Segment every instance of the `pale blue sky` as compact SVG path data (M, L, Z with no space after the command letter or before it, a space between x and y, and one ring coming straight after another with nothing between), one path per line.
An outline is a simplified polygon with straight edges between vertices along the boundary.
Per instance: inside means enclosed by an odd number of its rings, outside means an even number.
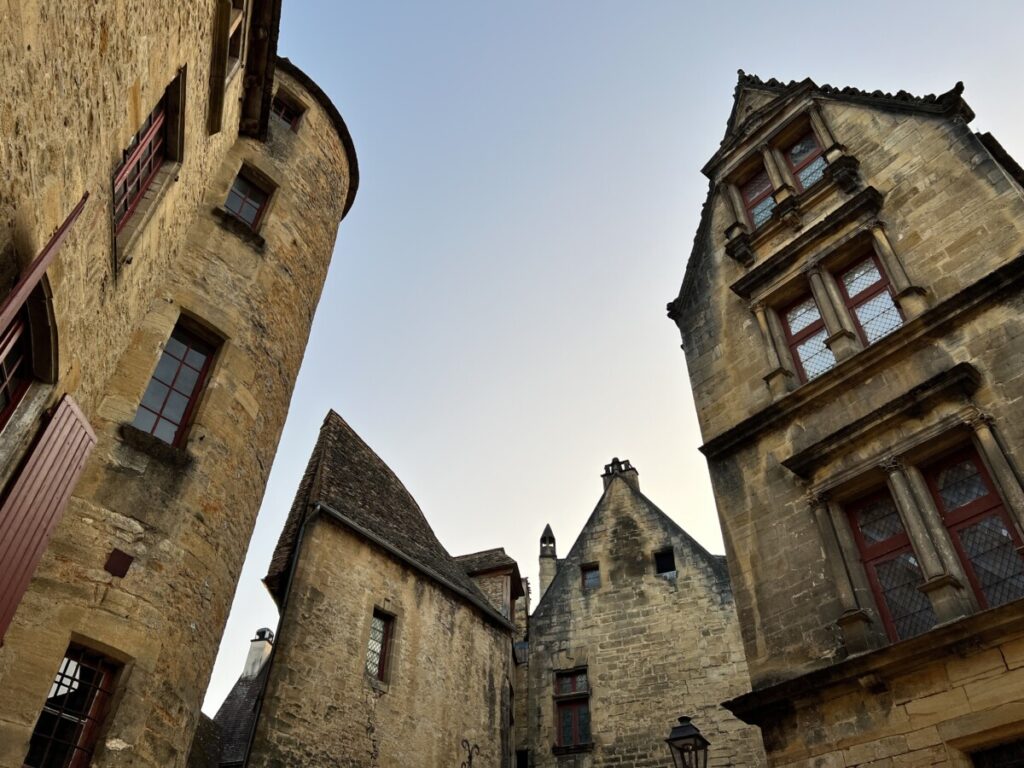
M940 92L963 79L977 130L991 130L1016 157L1024 158L1024 141L1019 32L1024 25L1021 2L774 2L690 3L656 0L396 1L285 0L280 50L319 83L347 120L359 158L362 185L343 226L206 704L211 716L236 678L255 628L276 625L276 612L260 581L325 412L339 411L404 481L453 555L503 545L535 583L539 535L550 522L564 555L601 494L601 467L614 455L634 461L644 493L711 550L723 552L677 332L663 308L678 290L707 184L699 170L720 142L739 68L764 76L914 93Z

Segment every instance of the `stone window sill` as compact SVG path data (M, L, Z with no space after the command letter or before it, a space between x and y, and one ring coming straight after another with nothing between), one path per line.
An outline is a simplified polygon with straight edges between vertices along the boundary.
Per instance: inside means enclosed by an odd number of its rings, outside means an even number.
M379 678L373 677L368 673L363 676L370 688L380 693L388 693L390 686L388 682L377 679Z
M593 751L594 747L593 741L588 743L565 746L552 746L552 753L555 755L569 755L583 753Z
M137 207L122 230L115 238L115 260L118 265L130 265L133 260L133 251L147 225L152 218L171 185L177 181L181 166L179 162L167 161L162 166Z
M263 253L265 246L265 240L260 234L222 207L217 206L212 209L212 213L222 228L238 237L259 252Z
M184 448L171 445L148 433L142 431L130 424L121 424L119 430L124 443L139 451L148 455L166 464L177 467L186 467L192 463L193 459L190 453Z

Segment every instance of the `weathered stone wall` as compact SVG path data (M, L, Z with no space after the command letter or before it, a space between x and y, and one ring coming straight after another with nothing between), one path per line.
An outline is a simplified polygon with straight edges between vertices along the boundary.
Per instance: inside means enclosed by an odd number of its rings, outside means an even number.
M33 416L9 424L2 441L24 443L37 428L43 407L68 392L79 402L100 440L0 650L0 685L8 694L0 705L0 766L21 766L31 731L70 639L105 652L125 665L93 765L182 766L281 430L346 200L351 162L330 118L314 98L285 71L278 76L310 107L297 134L272 121L268 144L236 139L242 71L228 83L222 132L209 137L206 121L213 11L209 3L12 3L0 7L0 66L7 75L0 92L0 243L14 246L21 265L29 261L86 190L91 198L48 274L59 347L57 384L37 384L26 400ZM184 449L183 467L124 443L119 426L131 421L161 350L180 314L187 315L223 337ZM122 150L182 66L187 68L183 163L151 209L114 277L111 244L111 174ZM261 250L221 226L211 210L221 204L243 158L264 169L280 185L260 231L265 243ZM115 546L136 558L124 579L113 578L102 567Z
M510 631L484 619L478 609L332 520L321 517L308 526L288 601L284 610L250 763L254 768L311 765L393 768L458 765L467 758L460 744L464 738L481 749L473 764L502 767L502 690L512 677ZM371 619L375 606L395 616L395 635L385 684L374 681L364 671Z
M530 619L529 706L526 717L532 766L666 766L670 758L664 740L679 716L689 715L713 745L710 766L761 766L764 759L757 730L745 725L719 706L719 702L747 690L749 684L733 601L723 563L705 551L622 479L615 477ZM594 749L572 756L555 756L555 708L553 700L555 671L586 665L591 688L590 707ZM655 574L653 553L670 547L674 550L677 573L675 579ZM598 562L602 584L596 591L582 591L580 564Z

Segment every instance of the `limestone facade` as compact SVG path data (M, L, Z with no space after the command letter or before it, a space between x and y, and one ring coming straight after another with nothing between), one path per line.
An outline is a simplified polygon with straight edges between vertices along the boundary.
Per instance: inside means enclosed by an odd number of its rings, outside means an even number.
M741 74L723 145L704 169L711 185L682 288L668 308L681 333L724 536L753 691L726 704L742 718L761 727L771 766L1005 765L1024 734L1024 693L1016 666L1024 578L1022 552L1024 429L1019 407L1024 389L1024 297L1024 172L990 135L973 133L961 85L938 97L895 96L800 83L767 82Z
M664 740L679 715L689 715L712 744L709 766L764 766L764 756L757 731L719 706L720 702L747 690L749 683L733 598L723 557L709 554L640 492L637 469L615 460L605 470L603 495L566 557L557 561L557 570L529 619L526 723L516 723L527 733L527 765L536 767L665 766L671 758ZM553 559L554 537L549 527L542 538L541 559ZM586 685L567 683L566 678L580 675ZM571 712L578 701L586 714Z
M8 501L26 476L36 437L46 431L52 406L73 399L96 442L17 604L0 652L0 767L24 766L35 725L57 689L50 688L71 644L105 656L114 670L106 714L93 737L92 766L183 766L279 437L338 229L354 195L359 175L350 138L335 107L309 78L275 52L280 4L255 0L222 3L160 2L130 8L119 2L15 2L0 6L0 167L1 300L85 194L88 198L29 301L33 372L27 391L0 427L0 482ZM173 446L131 425L172 332L184 324L212 347L204 384ZM164 98L167 159L125 225L116 234L112 179L135 133ZM271 194L258 223L249 227L225 211L229 189L244 166ZM296 130L270 113L271 99L283 93L304 109ZM217 49L226 45L225 17L240 34L219 72ZM215 96L223 103L218 121L210 116ZM0 520L0 531L11 535L10 520Z

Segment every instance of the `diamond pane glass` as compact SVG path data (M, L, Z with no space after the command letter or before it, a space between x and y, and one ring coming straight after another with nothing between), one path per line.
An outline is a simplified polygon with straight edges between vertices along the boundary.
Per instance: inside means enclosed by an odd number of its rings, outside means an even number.
M851 268L842 275L842 280L848 296L853 298L867 288L876 284L881 280L881 275L873 259L868 258Z
M786 321L791 334L795 335L820 319L820 313L816 304L813 298L809 297L806 300L795 306L786 313Z
M826 345L827 332L823 329L797 346L796 350L807 379L811 380L831 369L837 363L833 353Z
M903 320L889 292L885 290L854 308L855 312L869 344L873 343L902 326Z
M866 543L870 545L886 541L904 531L898 511L892 498L887 495L878 498L859 508L856 515L858 527Z
M774 198L769 196L752 208L750 212L752 221L755 228L758 228L771 219L772 213L776 206Z
M766 170L762 169L742 186L742 195L745 202L749 203L755 200L772 189L772 184Z
M991 516L959 531L959 538L990 608L1024 597L1024 562L1016 549L1012 536L1001 518L997 516Z
M940 472L937 482L940 497L945 511L952 511L984 496L988 495L989 491L974 460L970 459L965 460L947 468Z
M875 565L875 570L882 592L883 599L891 617L899 639L905 639L925 632L936 624L937 619L928 597L918 589L924 580L915 557L908 552L899 555L894 558Z
M386 627L384 618L375 614L371 621L371 629L368 647L366 666L366 671L373 677L380 679L381 673L381 663L383 654L384 642Z
M818 149L818 143L813 133L808 133L788 149L787 154L789 160L792 165L797 166Z
M824 171L827 165L826 160L822 157L818 157L798 172L798 178L803 189L806 189L814 185L824 177Z

